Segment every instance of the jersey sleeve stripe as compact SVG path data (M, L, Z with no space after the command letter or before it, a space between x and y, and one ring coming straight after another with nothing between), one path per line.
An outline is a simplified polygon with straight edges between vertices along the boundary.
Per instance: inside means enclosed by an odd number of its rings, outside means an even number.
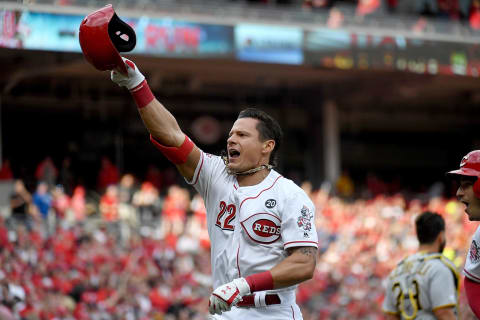
M318 248L318 242L312 241L290 241L292 242L287 242L284 244L284 248L294 247L305 246L315 247Z
M470 273L465 269L463 270L465 275L466 276L470 279L476 282L480 282L480 278Z
M452 303L450 304L443 305L437 306L432 308L432 311L435 311L440 309L449 308L455 307L458 306L454 303Z

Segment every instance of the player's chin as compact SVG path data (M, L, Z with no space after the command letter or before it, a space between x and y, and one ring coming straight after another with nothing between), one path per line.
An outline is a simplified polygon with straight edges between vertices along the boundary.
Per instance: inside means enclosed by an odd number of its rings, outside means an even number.
M239 172L238 164L234 162L229 161L228 165L228 169L233 172Z

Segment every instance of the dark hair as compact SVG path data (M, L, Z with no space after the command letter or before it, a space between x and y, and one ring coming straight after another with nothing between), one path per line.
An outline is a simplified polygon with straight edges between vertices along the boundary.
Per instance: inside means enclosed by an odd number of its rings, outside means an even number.
M445 230L445 223L443 217L436 213L431 213L433 212L425 211L415 219L417 237L421 245L422 244L430 244L434 242L440 233Z
M254 108L247 108L240 112L237 119L246 118L253 118L259 120L256 128L259 133L259 137L262 142L268 140L275 140L275 146L270 155L269 164L276 166L278 163L278 151L281 145L283 138L283 133L281 128L277 121L265 112L261 110Z

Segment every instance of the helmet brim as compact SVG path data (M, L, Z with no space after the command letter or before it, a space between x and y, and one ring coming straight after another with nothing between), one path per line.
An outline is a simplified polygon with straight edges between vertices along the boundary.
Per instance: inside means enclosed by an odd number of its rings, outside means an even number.
M468 168L460 168L460 169L447 172L446 175L447 176L454 176L452 177L459 176L464 176L475 177L479 177L480 173L480 172L476 171L476 170Z

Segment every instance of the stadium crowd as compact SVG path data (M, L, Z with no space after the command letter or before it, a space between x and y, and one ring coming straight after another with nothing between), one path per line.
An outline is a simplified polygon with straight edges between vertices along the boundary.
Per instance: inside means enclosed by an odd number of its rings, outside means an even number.
M60 320L81 319L105 320L114 319L195 319L205 319L211 288L209 242L206 226L206 213L201 197L178 184L162 185L151 176L140 181L130 174L120 175L114 164L104 157L98 177L99 199L85 196L89 191L79 185L66 186L56 185L60 180L67 181L48 156L35 171L37 186L32 195L20 178L16 180L7 160L0 169L0 183L12 187L9 199L9 207L3 210L0 220L0 319ZM384 296L383 279L403 257L415 251L417 242L412 226L415 216L425 210L437 212L445 218L447 225L447 247L444 253L461 268L475 224L467 221L463 206L454 199L430 195L406 196L400 193L392 194L381 188L379 180L369 182L366 197L353 196L355 185L347 175L343 175L331 193L325 189L313 190L308 182L302 185L317 207L316 226L319 236L319 256L314 279L299 286L297 299L306 320L335 319L383 319L381 304ZM473 319L462 291L460 319Z
M480 1L476 0L379 0L303 0L299 1L293 0L247 0L248 3L258 3L293 6L301 3L304 8L316 10L323 10L337 7L340 8L350 7L355 8L355 14L358 16L365 16L379 14L385 14L396 13L406 15L421 15L436 18L444 18L452 20L459 20L470 21L471 28L479 29L477 22L480 9Z
M424 17L454 21L460 21L466 24L473 30L480 30L480 0L373 0L226 0L231 4L264 4L276 8L297 8L301 7L308 11L313 11L322 12L329 11L330 19L337 20L342 20L344 16L355 16L364 18L371 17L387 16L390 14L396 14L406 16L420 16L419 24L425 28L429 27L434 29L433 25L427 26L428 24ZM82 0L55 0L55 3L61 5L72 5L83 4ZM203 4L219 5L220 0L202 0ZM190 1L179 1L177 5L188 5ZM150 2L161 3L163 0L150 0ZM417 25L415 31L420 31Z

